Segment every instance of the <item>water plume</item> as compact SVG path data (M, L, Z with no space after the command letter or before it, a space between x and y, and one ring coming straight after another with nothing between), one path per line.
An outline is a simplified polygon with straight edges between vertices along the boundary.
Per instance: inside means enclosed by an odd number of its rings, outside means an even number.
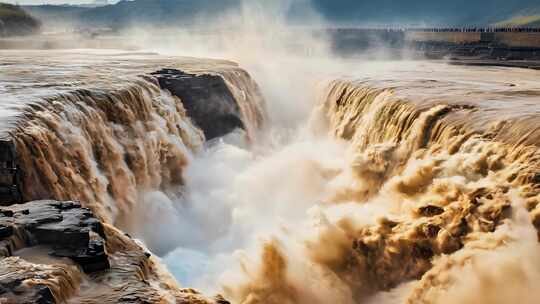
M101 90L91 88L56 94L27 105L11 134L14 139L25 185L23 194L25 200L53 199L62 200L79 200L102 220L125 230L144 240L155 252L164 253L177 246L178 237L164 232L173 227L179 227L180 209L173 202L183 195L184 171L195 153L201 150L205 137L202 131L189 117L181 99L161 88L154 76L131 77L125 84ZM264 112L258 88L247 73L232 65L223 69L215 69L214 74L224 82L238 108L245 130L239 131L241 140L249 142L257 131L262 128ZM160 224L151 229L139 224L154 221L161 218Z
M395 303L437 303L444 298L455 299L446 291L459 292L470 278L461 276L462 263L449 261L485 254L469 248L480 248L495 259L493 263L507 264L507 252L521 252L521 246L537 246L535 228L537 187L533 182L538 162L534 147L514 144L513 139L468 126L461 119L463 113L481 111L470 105L432 102L418 105L388 89L380 89L364 84L336 81L329 83L320 107L315 107L309 124L295 130L287 141L279 141L264 149L242 150L248 162L231 171L233 183L212 185L211 192L220 193L212 199L228 206L231 218L224 222L230 225L207 252L210 260L205 269L214 277L231 261L230 255L239 257L240 265L225 271L221 281L226 297L236 303ZM479 266L470 272L483 278L473 282L502 280L503 272L489 274L489 267ZM195 273L193 284L203 289L214 288L206 276ZM440 267L447 269L458 277L440 286L428 286L446 278ZM525 267L511 265L509 271L533 281L536 274L519 274ZM528 231L527 237L517 237L510 227ZM171 255L164 262L172 264L183 256ZM196 193L203 190L188 182L187 190ZM514 127L517 132L526 132L517 121ZM221 145L236 149L226 143L214 143L212 150ZM278 180L273 178L276 170L281 173ZM463 292L464 301L471 298ZM264 168L264 174L259 174L259 168ZM228 155L221 150L221 157Z
M510 235L508 227L516 225L513 214L526 207L532 220L521 222L532 234L540 226L536 174L538 170L538 131L529 128L537 118L529 116L525 105L535 96L522 93L533 84L529 76L513 70L520 82L515 91L501 82L500 71L455 68L407 62L377 62L372 64L335 58L326 39L297 33L286 23L281 2L270 8L251 10L249 3L233 16L226 15L215 23L233 29L213 36L212 44L187 33L169 45L155 46L162 52L192 54L234 59L251 72L259 84L267 103L267 123L250 146L236 134L207 143L185 168L184 195L166 201L166 206L175 206L176 243L182 245L166 254L163 260L184 283L208 291L221 291L234 303L439 303L447 290L462 289L468 278L485 273L490 267L481 266L461 277L462 265L442 262L466 254L473 243L490 244L493 234ZM486 246L503 254L493 253L495 261L507 264L508 253L528 242L517 237L506 249ZM447 269L457 278L432 289L427 281L443 280L445 274L437 274L442 269ZM503 272L486 275L496 282ZM463 302L471 298L463 292ZM484 255L472 250L471 256ZM430 76L420 77L419 70ZM497 100L488 106L486 100ZM511 103L502 101L512 96Z
M540 227L540 197L538 185L540 129L530 127L539 121L530 108L535 105L537 76L524 71L452 67L437 64L341 61L333 58L326 41L310 35L298 35L286 24L281 1L263 14L246 4L239 15L226 15L216 22L233 28L210 46L189 33L170 44L154 46L163 53L201 54L236 59L254 75L266 100L266 107L255 101L257 89L241 72L225 77L237 100L245 103L243 117L248 123L247 138L241 130L207 142L186 116L178 100L152 83L136 84L110 96L84 90L36 106L29 123L19 128L18 141L28 182L37 185L26 197L46 195L81 199L106 221L131 231L160 256L182 283L209 292L222 292L232 303L433 303L510 301L535 302L526 291L537 282L537 231ZM480 290L501 289L501 298L488 295L479 299L466 288L472 285ZM515 84L508 85L506 73L512 74ZM506 275L518 282L505 284ZM86 120L99 121L99 129ZM494 272L492 264L501 265L501 269ZM54 155L68 155L65 161ZM337 71L350 77L332 75Z

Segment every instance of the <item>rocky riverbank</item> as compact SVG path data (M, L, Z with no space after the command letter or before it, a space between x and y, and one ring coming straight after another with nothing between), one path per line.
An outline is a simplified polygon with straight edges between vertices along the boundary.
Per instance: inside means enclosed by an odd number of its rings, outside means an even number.
M181 289L167 272L160 268L159 264L151 254L128 235L98 220L90 210L73 201L62 202L49 200L32 202L0 208L0 298L3 303L163 303L171 302L182 303L228 303L219 296L213 299L205 297L190 289Z

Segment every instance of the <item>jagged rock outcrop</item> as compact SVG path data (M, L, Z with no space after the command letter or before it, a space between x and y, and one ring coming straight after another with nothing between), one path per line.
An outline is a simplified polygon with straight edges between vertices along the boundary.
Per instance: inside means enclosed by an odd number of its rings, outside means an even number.
M228 303L218 295L215 299L209 299L190 289L180 289L172 277L156 263L152 255L132 239L115 228L99 221L90 210L82 207L77 202L36 201L23 204L0 208L0 303L210 303Z
M105 236L101 222L95 218L89 209L81 207L79 203L71 202L43 201L37 201L29 203L4 207L0 211L0 236L2 240L0 244L0 252L4 257L13 255L16 251L25 247L42 245L51 247L50 255L62 258L69 258L79 265L86 272L91 272L104 270L110 267L104 248Z
M238 104L227 85L223 77L209 74L200 74L202 75L191 74L175 69L163 69L152 74L158 79L161 88L169 90L175 96L180 98L188 115L204 133L207 140L222 136L232 131L237 128L245 128Z

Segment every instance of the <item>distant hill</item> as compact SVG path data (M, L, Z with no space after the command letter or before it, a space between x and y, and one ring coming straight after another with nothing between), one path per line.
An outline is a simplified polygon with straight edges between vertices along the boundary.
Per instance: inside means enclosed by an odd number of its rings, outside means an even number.
M52 30L60 30L65 29L69 31L73 29L81 26L80 14L91 9L90 7L86 7L67 5L28 5L23 8L32 15L43 21L43 27L45 31Z
M82 13L80 18L87 23L104 24L111 24L116 26L140 24L174 25L181 24L186 25L205 18L212 18L231 9L238 8L241 0L143 0L125 1L125 0L113 5L99 7Z
M404 1L388 0L293 0L287 15L290 20L300 21L310 5L330 23L339 26L376 26L393 25L416 26L484 26L504 22L521 22L525 19L513 19L522 16L540 15L540 5L537 0L408 0ZM94 8L75 6L27 6L28 11L48 23L52 21L87 26L120 28L135 25L152 25L165 26L188 25L194 23L209 23L222 13L240 11L242 0L124 0L114 4ZM534 21L523 24L537 25Z
M138 0L128 1L124 0L115 4L96 7L89 7L66 5L59 6L51 5L42 5L24 6L28 11L37 16L49 24L71 24L77 26L107 27L120 28L130 26L134 24L143 25L184 25L208 18L212 18L230 9L239 8L241 0Z
M12 36L21 35L26 35L30 34L35 33L39 30L41 25L40 21L35 18L31 16L20 7L15 5L0 3L0 37Z
M417 26L481 26L491 24L517 16L524 12L540 9L540 4L538 0L432 0L408 0L404 1L386 0L369 1L361 0L312 0L313 4L320 13L332 22L340 24L403 24Z

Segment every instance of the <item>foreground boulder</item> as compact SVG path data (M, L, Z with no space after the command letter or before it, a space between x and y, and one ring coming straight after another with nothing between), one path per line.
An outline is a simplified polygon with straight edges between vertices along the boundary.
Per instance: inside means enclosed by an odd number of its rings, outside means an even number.
M75 202L47 201L37 201L0 208L0 303L202 303L229 303L219 296L213 299L207 298L190 289L180 289L172 276L156 262L151 254L135 241L115 228L101 222L95 218L92 212Z

